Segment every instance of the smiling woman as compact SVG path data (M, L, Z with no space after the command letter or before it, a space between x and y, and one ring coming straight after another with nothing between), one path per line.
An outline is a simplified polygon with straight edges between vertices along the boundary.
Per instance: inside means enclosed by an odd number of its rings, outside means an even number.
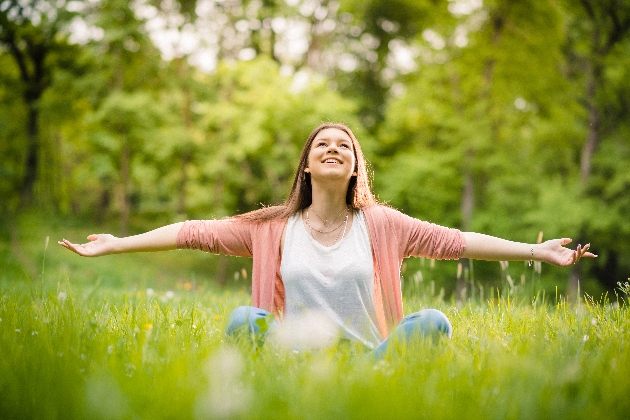
M304 145L290 194L283 205L263 208L249 213L220 220L199 220L173 224L139 235L121 238L103 234L88 236L89 243L81 245L62 240L61 245L83 256L95 256L116 253L165 250L178 248L197 249L218 254L253 257L252 306L235 308L228 320L227 334L234 335L242 331L264 338L301 319L325 319L327 335L358 342L373 350L375 357L380 358L412 339L450 337L452 329L450 322L442 312L430 308L403 317L400 269L403 258L415 256L439 259L475 258L489 260L534 260L562 266L574 264L582 257L595 257L589 250L589 245L572 250L565 247L571 239L557 239L538 244L519 243L472 232L462 232L415 219L377 202L371 190L364 156L353 132L344 124L324 123L312 132ZM314 323L303 322L305 328Z

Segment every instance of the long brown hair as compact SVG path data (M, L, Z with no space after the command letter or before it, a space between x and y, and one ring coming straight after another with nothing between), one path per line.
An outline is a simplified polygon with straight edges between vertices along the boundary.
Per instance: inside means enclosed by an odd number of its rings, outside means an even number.
M355 209L360 209L377 203L370 186L370 176L365 158L358 141L349 127L344 124L328 122L320 125L310 133L302 150L298 167L296 171L292 187L289 196L282 205L266 207L243 214L235 217L251 221L260 221L285 218L309 206L312 202L312 194L310 174L304 171L308 164L308 157L312 143L319 132L329 128L338 129L346 133L352 141L355 158L356 175L351 177L346 196L346 203Z

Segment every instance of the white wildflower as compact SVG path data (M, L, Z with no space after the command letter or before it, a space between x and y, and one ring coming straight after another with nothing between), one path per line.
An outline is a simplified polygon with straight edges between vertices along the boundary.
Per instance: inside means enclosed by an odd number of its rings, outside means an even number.
M225 347L220 349L208 359L204 369L209 381L208 388L198 396L194 410L195 417L199 419L214 418L230 418L242 416L248 410L252 397L252 389L242 381L243 373L245 368L243 358L237 350Z
M325 313L317 311L308 311L298 315L290 317L286 317L281 326L271 332L269 340L288 350L294 349L309 350L329 348L337 342L340 333L339 328Z

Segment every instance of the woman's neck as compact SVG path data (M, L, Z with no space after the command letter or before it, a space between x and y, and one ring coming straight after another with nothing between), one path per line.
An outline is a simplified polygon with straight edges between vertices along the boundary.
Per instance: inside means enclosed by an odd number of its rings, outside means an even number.
M331 221L348 207L346 203L346 191L338 188L334 189L326 189L318 188L313 184L312 195L312 202L310 207L323 222Z

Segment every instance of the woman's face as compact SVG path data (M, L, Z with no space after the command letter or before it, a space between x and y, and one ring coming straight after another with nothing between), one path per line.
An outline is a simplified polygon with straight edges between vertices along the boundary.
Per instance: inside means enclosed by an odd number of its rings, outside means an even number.
M354 174L356 177L355 158L355 154L352 140L348 134L342 130L335 128L327 128L320 131L316 136L312 143L308 157L308 165L305 171L311 174L311 179L340 179L349 180Z

